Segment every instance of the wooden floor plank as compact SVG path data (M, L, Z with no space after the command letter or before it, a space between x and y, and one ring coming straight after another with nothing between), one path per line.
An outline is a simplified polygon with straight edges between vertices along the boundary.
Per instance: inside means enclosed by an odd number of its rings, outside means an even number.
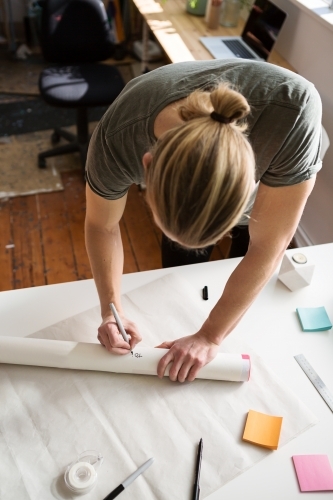
M92 278L92 274L88 257L85 246L84 231L84 224L86 208L85 193L85 185L83 180L81 171L75 171L71 172L64 172L62 175L62 179L64 186L64 199L65 207L68 218L68 223L72 245L77 275L77 279L87 279Z
M92 277L84 242L85 188L81 171L62 173L64 188L63 192L39 194L2 201L0 205L0 225L2 229L0 236L0 290L5 290L84 279ZM151 213L144 200L144 194L134 185L130 190L123 218L120 223L124 249L124 273L128 273L161 268L160 244L162 233L153 221ZM214 248L211 260L218 260L227 256L231 239L226 237ZM14 243L14 249L5 247Z
M135 257L140 271L156 269L161 268L160 246L154 230L154 225L149 211L141 194L136 186L132 186L129 191L127 201L126 207L123 218L130 237Z
M0 291L10 290L14 287L13 264L13 248L8 248L8 245L13 245L11 230L11 213L9 201L2 201L0 204L0 229L1 227L0 236Z
M40 217L42 232L42 243L44 248L45 262L45 271L47 284L53 284L74 281L78 279L78 274L75 261L68 219L68 215L66 212L66 205L64 201L64 195L62 191L52 193L38 194L40 210Z
M82 179L82 175L80 171L75 171L71 172L65 172L61 175L64 186L64 193L71 235L78 275L79 279L84 279L91 278L92 274L88 257L85 247L84 234L84 222L86 206L85 193L85 185ZM136 272L139 270L134 255L125 225L121 221L121 228L124 251L124 273Z
M25 288L33 286L40 286L46 284L44 269L43 251L41 241L41 236L38 211L36 203L36 196L23 196L14 198L11 201L12 225L13 241L15 246L13 250L14 262L13 261L14 283L14 288Z

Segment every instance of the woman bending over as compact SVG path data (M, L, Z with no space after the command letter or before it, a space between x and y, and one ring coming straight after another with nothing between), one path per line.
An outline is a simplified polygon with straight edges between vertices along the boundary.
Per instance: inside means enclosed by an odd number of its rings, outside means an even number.
M142 339L138 327L123 315L120 297L120 286L123 267L123 251L119 225L126 203L127 191L132 184L146 183L146 198L156 223L163 232L162 261L164 267L200 262L208 260L214 244L231 231L233 236L231 256L245 256L230 277L219 300L198 332L172 341L165 341L160 347L170 349L158 364L158 374L161 378L170 363L169 377L172 381L193 381L201 367L214 358L223 340L235 327L274 272L294 234L321 164L319 155L321 140L321 101L313 85L303 78L287 70L265 63L241 60L219 61L215 60L170 64L132 80L108 110L97 127L90 142L86 171L87 184L86 245L101 304L102 323L98 330L98 339L111 353L126 354ZM130 338L130 345L122 339L109 308L110 301L115 303Z

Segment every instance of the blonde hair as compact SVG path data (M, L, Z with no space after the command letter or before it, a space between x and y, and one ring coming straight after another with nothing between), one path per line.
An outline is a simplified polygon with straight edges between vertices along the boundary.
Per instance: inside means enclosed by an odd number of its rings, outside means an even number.
M221 83L211 92L198 90L191 93L179 108L179 114L185 123L166 132L157 142L152 151L152 162L146 172L146 199L162 229L173 239L179 242L182 246L190 248L201 248L215 243L237 223L245 208L253 187L255 161L252 149L244 133L247 127L244 118L250 113L250 108L245 98L226 83ZM223 122L216 121L220 117Z

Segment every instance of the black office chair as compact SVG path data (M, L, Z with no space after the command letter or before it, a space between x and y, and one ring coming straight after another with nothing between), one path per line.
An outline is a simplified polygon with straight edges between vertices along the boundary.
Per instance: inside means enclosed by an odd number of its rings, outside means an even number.
M84 169L89 140L88 123L88 108L92 107L110 105L117 97L122 90L125 84L121 75L116 67L98 62L108 59L114 54L115 46L103 3L99 0L45 0L42 4L41 35L41 47L44 58L49 62L56 64L42 71L39 80L39 87L41 95L46 102L52 106L77 109L76 125L77 129L77 135L72 134L67 131L57 128L53 132L51 139L53 145L57 144L62 136L70 143L38 154L38 165L41 169L46 167L46 158L78 151Z

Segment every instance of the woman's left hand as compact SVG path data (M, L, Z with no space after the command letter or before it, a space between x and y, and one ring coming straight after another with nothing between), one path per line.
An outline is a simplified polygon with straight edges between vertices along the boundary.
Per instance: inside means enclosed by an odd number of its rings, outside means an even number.
M169 374L170 380L182 382L187 381L193 381L196 377L200 369L212 360L216 355L219 349L219 345L209 341L205 335L199 331L198 333L171 341L164 342L156 347L161 348L169 349L168 353L163 356L159 362L157 370L158 377L162 378L168 365L170 365Z

